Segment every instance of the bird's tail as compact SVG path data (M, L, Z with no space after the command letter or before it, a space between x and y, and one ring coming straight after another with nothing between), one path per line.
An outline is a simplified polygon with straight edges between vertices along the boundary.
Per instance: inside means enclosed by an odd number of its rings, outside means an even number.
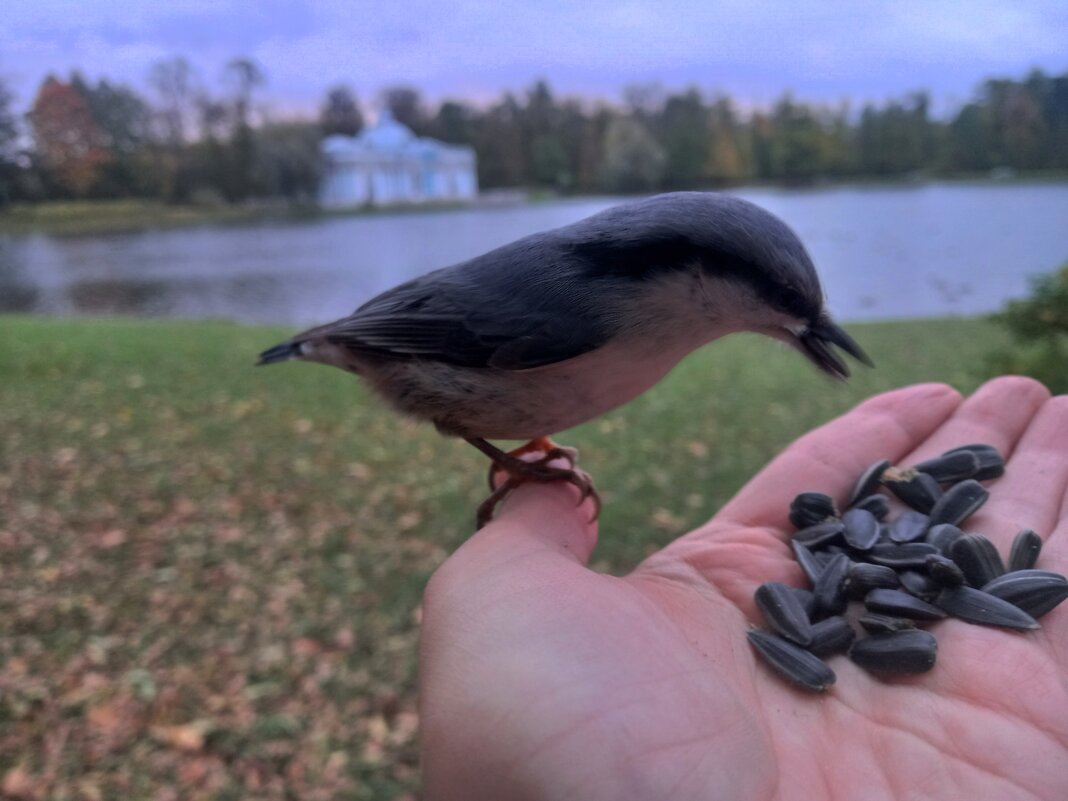
M297 359L301 357L302 353L300 343L290 341L279 344L266 350L259 354L259 360L256 366L266 365L293 359Z

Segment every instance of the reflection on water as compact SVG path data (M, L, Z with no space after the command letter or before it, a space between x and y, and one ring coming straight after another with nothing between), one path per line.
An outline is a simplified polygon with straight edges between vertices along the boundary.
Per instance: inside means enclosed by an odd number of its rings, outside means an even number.
M406 279L484 252L528 233L572 222L619 201L595 198L517 207L339 218L315 221L74 237L0 236L0 310L63 315L95 314L228 319L301 325L325 321L345 314L370 297ZM832 310L845 319L857 319L986 312L1027 291L1027 275L1051 270L1068 258L1068 185L935 185L922 187L857 188L793 191L750 189L736 192L780 215L800 233L820 270Z

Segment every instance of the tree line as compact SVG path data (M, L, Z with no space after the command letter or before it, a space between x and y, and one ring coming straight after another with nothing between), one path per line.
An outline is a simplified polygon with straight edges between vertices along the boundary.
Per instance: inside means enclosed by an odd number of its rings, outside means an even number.
M744 111L726 93L710 97L695 88L672 92L656 84L629 86L617 104L557 96L544 80L484 107L454 99L431 106L414 87L395 87L382 90L375 103L417 134L475 147L481 188L528 187L567 193L632 192L718 186L750 182L807 183L824 179L979 174L998 169L1028 172L1068 170L1068 76L1034 70L1021 79L990 79L980 84L971 100L941 120L931 113L929 94L920 91L878 105L806 103L786 93L770 107ZM284 119L273 114L265 96L266 76L260 66L246 58L232 60L213 87L181 56L155 63L148 77L149 96L105 79L92 83L76 72L66 78L46 77L26 113L18 114L10 90L0 81L0 202L78 198L144 197L174 202L314 201L321 172L319 143L324 135L360 133L368 111L351 89L341 85L327 91L317 119Z

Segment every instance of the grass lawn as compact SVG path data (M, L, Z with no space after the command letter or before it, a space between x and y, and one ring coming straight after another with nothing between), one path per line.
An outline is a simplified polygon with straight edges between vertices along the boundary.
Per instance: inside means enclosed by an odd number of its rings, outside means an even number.
M149 199L118 199L114 200L88 200L50 201L31 204L23 203L0 209L0 234L19 234L40 233L56 235L86 235L203 225L220 225L273 219L290 220L355 215L419 213L454 209L464 204L450 203L429 203L392 207L325 210L309 204L251 203L242 205L212 204L168 204Z
M474 507L484 494L485 459L468 446L386 413L351 376L315 365L251 368L256 353L292 332L225 324L0 318L0 791L26 789L26 798L82 799L401 798L418 790L414 680L421 589L433 569L470 533ZM980 320L948 320L848 326L879 366L842 385L823 379L798 354L751 335L731 338L691 356L663 383L625 408L559 438L582 450L582 465L597 478L604 503L596 568L618 573L712 514L742 483L793 438L877 391L937 379L969 392L981 382L982 356L1004 342L1001 331Z
M236 206L208 205L170 205L151 200L125 199L111 200L53 201L34 204L17 204L0 212L0 233L96 234L215 223L244 222L264 213Z

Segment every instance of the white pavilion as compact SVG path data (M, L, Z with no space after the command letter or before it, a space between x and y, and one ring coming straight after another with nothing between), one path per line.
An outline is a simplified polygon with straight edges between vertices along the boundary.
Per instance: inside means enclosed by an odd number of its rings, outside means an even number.
M375 125L356 136L334 135L325 138L321 145L324 164L324 173L320 191L320 203L326 208L341 208L366 205L376 206L441 201L473 200L477 195L476 155L471 147L446 144L437 140L417 136L409 129L392 118L388 111L382 111Z

